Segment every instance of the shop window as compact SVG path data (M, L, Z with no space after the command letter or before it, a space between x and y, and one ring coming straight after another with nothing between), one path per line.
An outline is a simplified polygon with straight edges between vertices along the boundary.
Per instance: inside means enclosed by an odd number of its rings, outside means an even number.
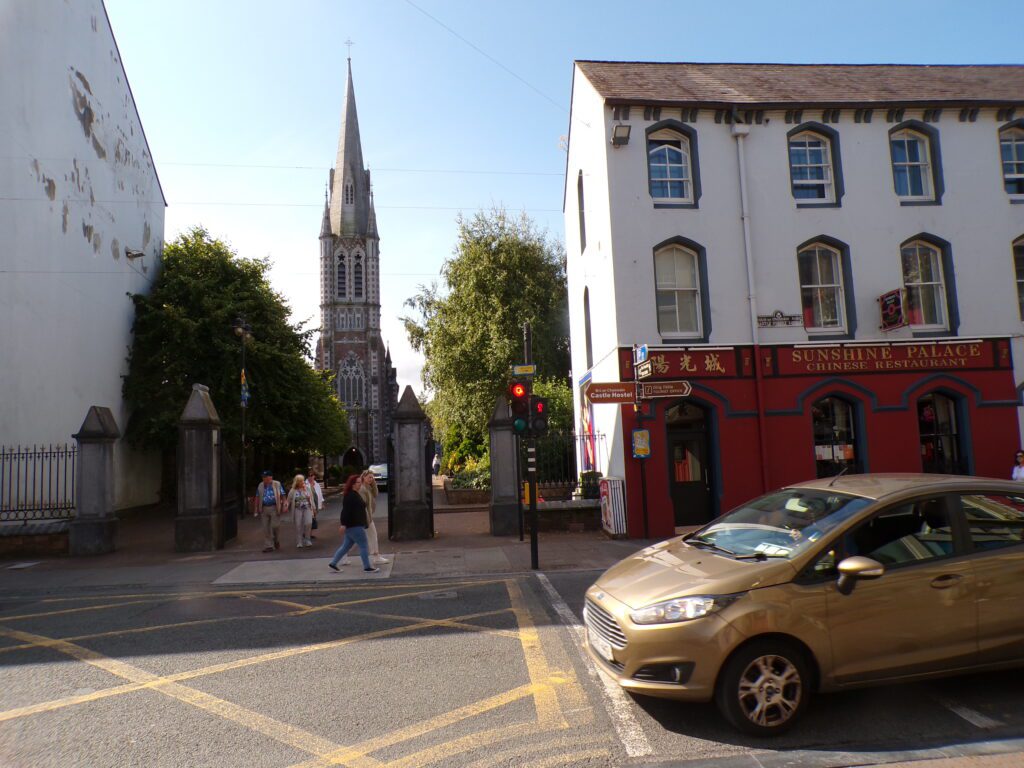
M954 399L936 392L922 396L917 403L922 471L927 473L950 474L965 474L959 421L957 413L957 403Z
M947 318L943 269L939 251L934 245L923 241L914 241L903 245L901 249L901 256L904 285L906 289L906 311L909 324L916 329L947 329Z
M697 254L686 248L674 244L658 250L655 254L656 300L659 332L663 335L699 337L701 333L700 283L698 273L699 264Z
M822 330L841 330L844 326L844 303L842 269L839 252L820 243L814 243L798 253L798 268L804 325L809 331Z
M814 450L817 478L830 477L845 472L859 472L859 466L857 446L858 436L855 424L856 407L842 398L828 397L813 403L811 408L814 442Z

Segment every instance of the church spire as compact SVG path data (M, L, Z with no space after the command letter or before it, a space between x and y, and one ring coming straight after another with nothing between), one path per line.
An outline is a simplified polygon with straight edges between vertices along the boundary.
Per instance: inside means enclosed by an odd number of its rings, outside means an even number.
M325 188L325 202L320 237L322 238L331 236L332 234L330 219L330 211L327 191Z
M368 228L369 205L369 179L363 161L352 74L351 63L349 58L345 99L343 108L337 154L332 183L330 206L330 223L332 232L337 235L366 236Z

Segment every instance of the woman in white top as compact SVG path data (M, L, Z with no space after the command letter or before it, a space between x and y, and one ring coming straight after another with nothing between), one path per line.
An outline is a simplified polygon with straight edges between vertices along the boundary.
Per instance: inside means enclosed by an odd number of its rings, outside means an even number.
M373 519L378 491L373 473L367 470L363 472L361 479L362 481L359 493L366 505L369 522L367 533L370 557L375 564L388 563L387 559L380 554L377 531Z
M313 510L315 504L313 496L305 482L305 478L301 474L295 476L292 487L287 497L286 508L293 511L296 534L296 544L297 548L312 546L311 533Z
M1024 450L1020 450L1016 453L1015 462L1016 462L1012 470L1011 479L1015 481L1024 481Z

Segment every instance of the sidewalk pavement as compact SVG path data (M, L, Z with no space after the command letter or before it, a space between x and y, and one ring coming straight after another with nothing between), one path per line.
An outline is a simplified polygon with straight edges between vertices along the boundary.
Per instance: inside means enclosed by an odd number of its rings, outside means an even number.
M28 557L0 560L0 591L51 590L69 587L170 587L188 584L243 584L296 582L323 582L414 577L456 577L531 572L530 538L490 536L487 510L478 505L459 507L446 505L439 477L434 480L434 539L393 543L387 539L387 493L380 494L375 516L381 552L390 560L375 574L364 574L356 549L349 555L349 564L339 574L327 569L327 562L341 542L339 532L340 498L333 496L319 517L320 526L314 533L317 537L312 548L297 548L293 523L285 520L280 527L281 549L264 555L261 520L249 516L238 521L238 536L215 552L183 553L174 552L174 509L154 509L119 521L117 551L89 558L53 557ZM650 543L640 540L611 540L601 532L541 532L539 536L539 570L603 570Z

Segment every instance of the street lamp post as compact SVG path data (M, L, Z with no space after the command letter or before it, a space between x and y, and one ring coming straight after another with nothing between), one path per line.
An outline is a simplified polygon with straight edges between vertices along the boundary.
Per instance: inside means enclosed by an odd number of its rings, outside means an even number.
M241 428L241 454L240 461L241 499L242 515L246 514L246 472L245 437L247 406L250 399L246 374L245 354L246 350L246 343L254 338L251 332L251 326L240 316L233 325L234 333L240 338L241 346L241 373L240 382Z

